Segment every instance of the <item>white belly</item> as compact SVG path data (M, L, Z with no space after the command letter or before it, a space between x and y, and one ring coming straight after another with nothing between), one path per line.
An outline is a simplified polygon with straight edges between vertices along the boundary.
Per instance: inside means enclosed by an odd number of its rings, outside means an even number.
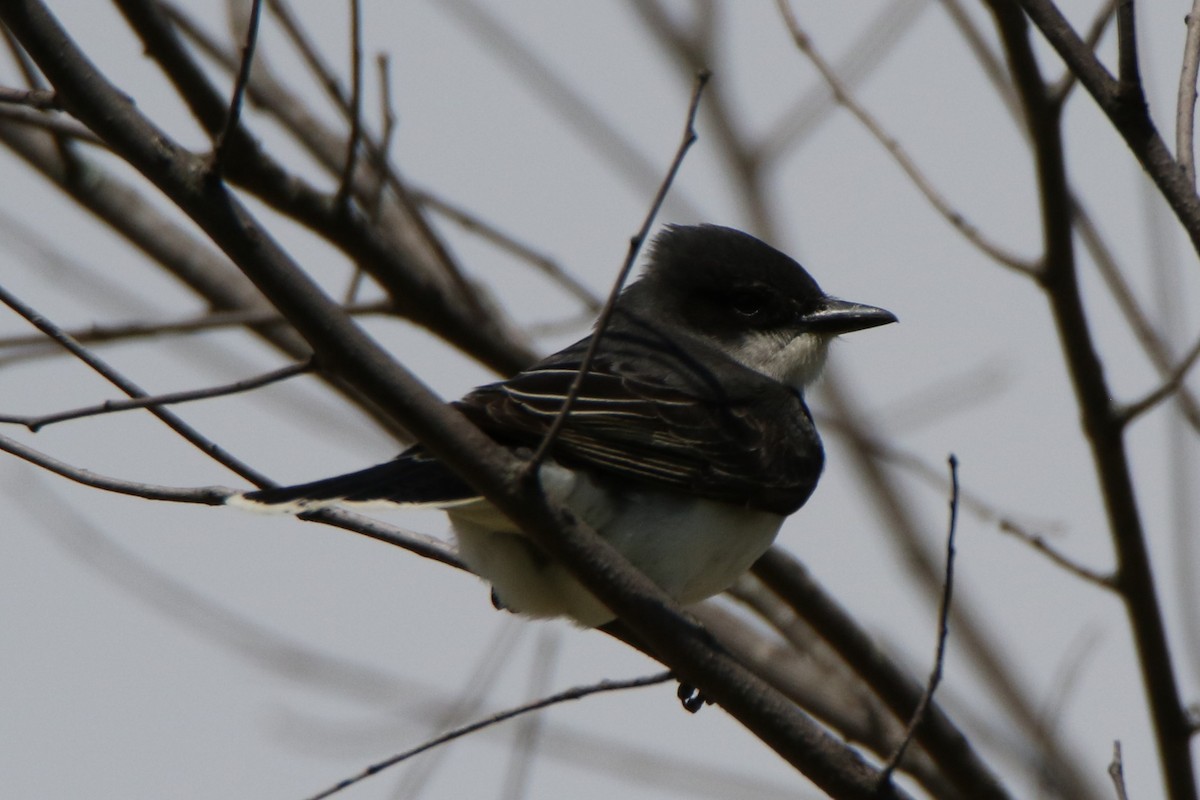
M681 495L607 493L585 478L550 463L542 469L543 485L548 497L566 505L672 597L684 604L707 598L728 588L772 543L784 519L779 515ZM463 558L476 573L491 582L500 600L508 609L534 617L568 616L585 626L597 626L614 618L613 614L575 580L564 567L549 559L488 503L482 501L448 510Z

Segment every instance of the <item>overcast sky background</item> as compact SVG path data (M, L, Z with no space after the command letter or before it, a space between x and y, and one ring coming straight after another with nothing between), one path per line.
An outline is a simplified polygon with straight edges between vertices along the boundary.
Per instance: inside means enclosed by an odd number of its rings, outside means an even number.
M605 637L558 623L526 623L494 610L479 580L361 537L284 518L146 502L79 487L10 458L0 459L0 779L6 797L303 797L428 737L482 668L498 670L483 707L496 710L526 699L536 663L549 664L542 692L656 671L656 666ZM881 148L844 110L824 114L770 178L781 247L801 260L829 293L894 310L901 324L848 337L833 350L837 368L898 444L938 468L956 452L964 486L1041 531L1077 560L1104 570L1112 564L1108 535L1050 317L1037 287L985 259L937 216ZM398 119L393 155L404 175L552 255L598 294L606 291L679 139L690 87L622 3L489 2L483 5L656 166L643 185L632 183L472 34L448 2L364 0L365 52L388 52ZM957 586L987 617L1033 696L1038 697L1104 790L1113 740L1121 739L1131 798L1161 793L1125 617L1116 599L1067 575L984 520L962 515ZM938 2L803 2L792 4L827 58L843 59L883 9L907 13L910 27L856 93L959 209L992 238L1025 255L1038 252L1037 207L1025 144ZM645 798L817 795L786 764L717 709L685 715L668 685L573 703L547 711L528 798ZM60 325L185 317L202 306L6 154L0 156L0 282ZM779 537L853 613L923 674L934 650L935 612L911 583L829 432L829 465L815 496ZM301 481L390 459L398 445L307 378L251 394L181 407L183 418L280 481ZM1138 166L1082 91L1069 110L1069 171L1145 303L1154 303L1154 266L1176 271L1181 352L1195 335L1196 259L1147 191ZM1195 514L1195 496L1173 501L1172 486L1188 483L1196 439L1159 412L1132 429L1131 450L1185 698L1200 688L1200 654L1183 615L1200 597L1176 581L1196 560L1190 524L1177 536L1178 513ZM718 3L722 61L712 67L748 131L766 132L821 83L794 47L771 2ZM233 478L143 414L122 414L12 434L60 459L109 475L177 486L234 485ZM153 393L220 383L272 369L280 357L243 334L226 332L105 347L102 354ZM116 12L99 2L65 0L50 5L88 53L160 126L199 151L207 143ZM422 797L501 797L513 726L470 738L347 791L345 798L396 798L413 770L433 769ZM459 261L523 323L557 322L578 313L571 298L523 266L438 219ZM116 393L79 364L60 358L0 364L0 413L32 413L102 401ZM661 222L746 224L704 121ZM1155 118L1170 131L1187 2L1139 4L1144 63ZM364 322L409 367L449 400L494 375L395 319ZM1121 400L1140 397L1156 380L1089 264L1082 279L1110 380ZM1001 743L1013 733L987 724L991 713L952 637L942 701ZM263 218L293 255L338 294L351 273L339 254L266 211ZM292 2L335 63L347 63L346 12L338 2ZM259 52L325 109L268 15ZM946 492L908 476L929 542L945 537ZM319 174L258 117L250 124L279 158L306 175ZM186 4L213 31L223 31L221 2ZM1019 797L1032 788L1022 770L992 757ZM388 517L443 536L443 517ZM536 342L547 353L585 333L579 326ZM0 337L28 333L20 319L1 313ZM1091 21L1092 3L1065 4L1077 26ZM1168 440L1183 441L1184 462L1166 460ZM314 653L331 663L306 672ZM7 62L0 83L19 83ZM374 88L365 106L376 121Z

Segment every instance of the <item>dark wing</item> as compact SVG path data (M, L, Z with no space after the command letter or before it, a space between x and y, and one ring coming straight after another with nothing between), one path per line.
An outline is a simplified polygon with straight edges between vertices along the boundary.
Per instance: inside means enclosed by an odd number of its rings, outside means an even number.
M788 387L744 367L703 343L671 341L625 330L608 332L552 449L553 458L567 466L592 468L608 475L789 515L803 504L815 486L823 464L823 449L802 398ZM508 446L536 448L550 427L576 377L586 344L586 339L508 380L479 388L457 403L460 410L490 435Z

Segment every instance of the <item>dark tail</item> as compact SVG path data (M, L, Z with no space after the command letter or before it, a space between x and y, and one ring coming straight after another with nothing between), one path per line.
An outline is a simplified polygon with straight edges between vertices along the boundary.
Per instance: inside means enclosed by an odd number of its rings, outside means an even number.
M425 455L409 451L394 460L362 470L303 484L259 490L236 496L232 502L238 505L262 506L295 511L336 503L364 503L377 502L401 505L441 505L476 497L478 493L437 460Z

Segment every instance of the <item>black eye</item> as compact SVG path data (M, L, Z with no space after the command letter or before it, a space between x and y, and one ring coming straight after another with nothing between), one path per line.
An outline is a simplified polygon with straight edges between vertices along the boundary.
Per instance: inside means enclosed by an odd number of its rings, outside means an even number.
M766 293L756 290L736 290L730 294L727 300L729 307L739 315L748 318L755 318L761 316L769 308L770 298Z

